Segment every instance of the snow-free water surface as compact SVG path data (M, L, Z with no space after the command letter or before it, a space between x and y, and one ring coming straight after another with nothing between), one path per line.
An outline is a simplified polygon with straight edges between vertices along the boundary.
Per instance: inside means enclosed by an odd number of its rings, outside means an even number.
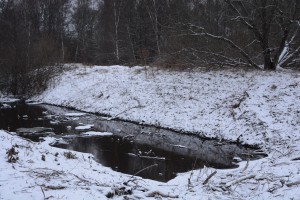
M12 105L0 108L0 129L18 132L22 136L38 141L40 136L51 135L57 138L57 142L51 145L61 148L83 152L92 153L95 159L103 165L110 167L114 170L129 174L135 174L142 177L165 182L175 177L177 173L183 172L203 167L204 165L219 168L231 168L236 167L239 160L254 159L265 156L262 152L233 144L218 142L214 140L204 140L198 137L181 134L172 131L149 126L138 125L134 123L112 120L108 120L100 116L84 113L64 108L46 105ZM34 127L41 127L52 128L52 130L39 128L29 129ZM84 135L87 131L92 134Z

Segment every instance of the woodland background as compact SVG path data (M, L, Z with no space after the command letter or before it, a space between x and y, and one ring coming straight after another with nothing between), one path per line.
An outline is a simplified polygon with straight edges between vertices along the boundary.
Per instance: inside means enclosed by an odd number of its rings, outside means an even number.
M9 93L21 95L30 93L32 87L45 88L49 79L58 71L50 67L70 62L103 65L149 65L169 69L178 69L182 70L200 67L245 67L251 69L275 70L279 68L290 68L299 69L300 57L300 1L295 0L154 0L0 0L0 89Z

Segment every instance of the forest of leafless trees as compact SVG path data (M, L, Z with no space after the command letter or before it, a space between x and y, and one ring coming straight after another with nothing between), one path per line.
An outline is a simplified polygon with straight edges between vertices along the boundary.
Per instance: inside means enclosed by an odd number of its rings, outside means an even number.
M183 68L214 66L228 66L237 67L242 66L254 68L274 70L279 67L284 68L300 68L300 0L295 0L0 0L0 87L16 94L25 93L30 85L24 83L28 82L28 74L39 74L29 80L36 78L47 79L42 74L50 75L49 66L67 62L76 62L103 65L120 64L129 66L151 64L161 67L174 68Z

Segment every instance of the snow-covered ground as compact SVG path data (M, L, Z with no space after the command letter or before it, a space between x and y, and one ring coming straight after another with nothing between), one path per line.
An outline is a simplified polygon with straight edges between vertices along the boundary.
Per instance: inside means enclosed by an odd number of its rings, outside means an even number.
M218 170L209 180L205 181L215 170L211 168L201 169L181 174L167 183L162 183L148 180L132 178L128 175L120 174L102 166L89 159L87 154L76 153L76 159L68 159L65 150L52 148L47 145L51 138L42 143L32 143L1 131L0 138L1 142L4 146L0 151L1 172L0 177L0 199L19 199L23 194L30 199L40 199L49 197L53 199L106 199L105 195L114 191L124 192L130 189L127 199L141 199L152 198L171 199L177 197L181 199L300 199L300 72L291 71L270 72L229 70L178 72L170 72L141 67L133 67L111 66L107 67L93 66L69 65L65 73L55 79L53 86L42 94L34 99L42 102L76 108L83 111L100 113L109 115L113 118L119 118L189 132L193 132L207 137L230 140L252 145L258 145L270 156L260 160L241 163L239 169L225 170ZM6 150L17 144L19 160L14 164L6 162ZM123 195L115 195L114 198L125 199ZM41 158L42 153L46 158L44 162ZM130 179L129 184L124 185Z

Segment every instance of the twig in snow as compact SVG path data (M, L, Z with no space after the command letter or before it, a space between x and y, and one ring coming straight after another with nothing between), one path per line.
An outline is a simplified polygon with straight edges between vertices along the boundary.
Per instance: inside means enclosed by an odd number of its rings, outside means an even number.
M36 178L37 177L45 178L49 179L55 177L65 176L65 173L62 171L58 171L50 169L44 168L37 168L32 170L26 171L20 171L23 172L28 172L30 173L29 176L32 177Z
M44 199L46 199L44 191L41 185L40 187L44 197Z
M207 184L210 179L218 172L216 171L215 171L212 173L204 180L203 185Z
M188 179L188 188L190 188L191 184L191 179L193 175L193 171L195 167L197 162L197 158L196 158L194 163L193 166L190 176Z
M234 181L229 182L225 185L227 188L233 185L241 182L245 180L255 178L255 175L248 175L250 176L246 176L241 178Z
M271 193L283 187L280 185L276 185L272 187L267 190L267 191Z
M247 162L243 170L244 171L246 171L247 167L248 169L250 159L248 157Z
M78 183L84 183L86 185L91 185L91 181L88 180L84 178L82 178L75 174L71 174L74 176L81 182Z
M146 170L153 167L157 167L158 165L159 164L155 164L151 165L147 167L140 170L131 176L127 182L124 182L125 186L126 185L131 181L133 177Z

